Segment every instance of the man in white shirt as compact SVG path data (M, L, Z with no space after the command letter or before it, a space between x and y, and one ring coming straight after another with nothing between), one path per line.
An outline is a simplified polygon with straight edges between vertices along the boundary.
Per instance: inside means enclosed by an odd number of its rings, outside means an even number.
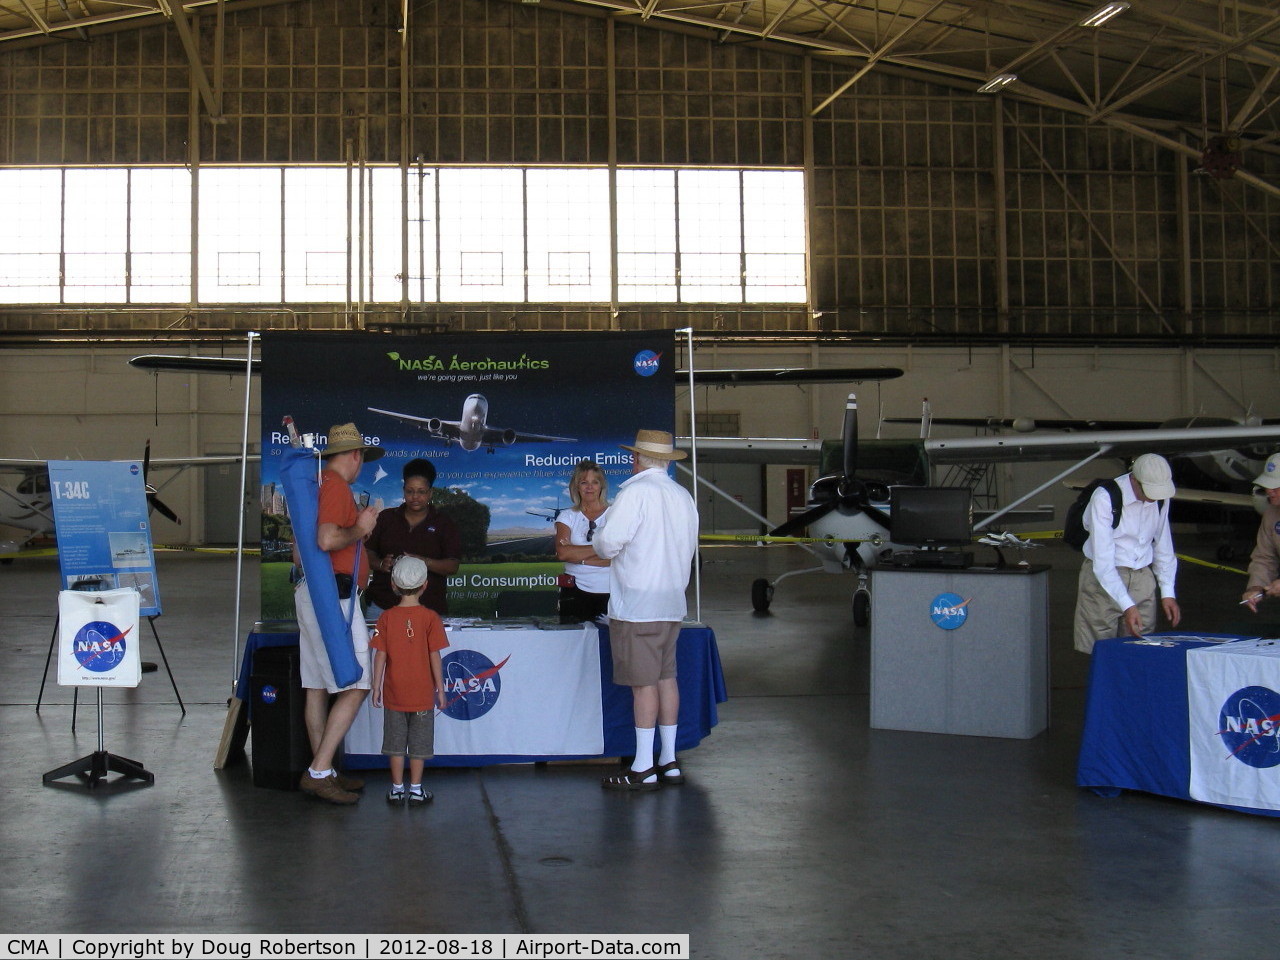
M1168 502L1175 492L1170 466L1162 456L1146 453L1136 459L1131 472L1115 479L1122 503L1119 521L1115 526L1111 493L1103 486L1094 491L1082 521L1089 535L1083 549L1086 558L1080 570L1073 643L1080 652L1090 653L1096 639L1150 633L1157 622L1157 591L1164 615L1173 628L1180 622L1180 610L1175 595L1177 560L1172 546Z
M690 494L667 474L669 463L687 456L674 448L672 434L663 431L639 430L634 446L621 445L633 454L632 477L623 483L592 543L597 556L612 561L608 611L615 683L632 687L636 748L631 770L603 779L605 789L649 791L685 782L675 752L680 697L676 677L676 641L687 610L685 595L697 546L698 522L696 507ZM659 756L654 762L655 725L659 739Z

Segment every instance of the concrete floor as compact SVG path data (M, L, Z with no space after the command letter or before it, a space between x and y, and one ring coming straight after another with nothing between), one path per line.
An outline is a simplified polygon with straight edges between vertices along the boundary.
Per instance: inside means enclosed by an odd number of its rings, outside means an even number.
M1271 899L1279 844L1276 821L1135 793L1106 801L1073 786L1087 659L1070 650L1069 624L1078 554L1052 546L1035 555L1051 564L1052 718L1048 732L1026 742L868 729L868 637L848 615L852 578L814 575L785 580L767 617L750 612L750 580L807 563L798 549L727 547L705 553L703 619L716 630L731 697L712 736L686 758L688 786L640 796L601 791L598 766L518 766L429 772L435 803L423 810L390 809L381 799L382 773L356 808L331 807L299 794L254 788L247 764L213 770L232 674L234 562L225 557L166 553L159 559L162 640L189 711L181 717L165 672L145 675L140 688L107 693L105 748L144 763L156 776L156 785L42 786L41 773L97 749L93 696L83 697L76 734L71 732L71 691L50 684L39 716L33 709L56 612L56 560L32 560L0 568L0 714L5 772L0 830L0 931L7 933L281 932L690 933L693 956L711 958L1149 958L1274 956L1280 925ZM1238 619L1239 575L1185 565L1180 580L1188 629L1214 630ZM1213 545L1186 537L1179 548L1210 557ZM256 611L256 590L250 584L245 609Z

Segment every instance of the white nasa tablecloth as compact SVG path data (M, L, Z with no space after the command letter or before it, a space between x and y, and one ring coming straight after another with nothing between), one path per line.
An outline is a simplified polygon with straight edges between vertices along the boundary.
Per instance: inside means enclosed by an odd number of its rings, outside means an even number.
M1254 639L1190 650L1186 654L1190 767L1190 796L1199 801L1225 805L1280 810L1280 639Z
M440 651L449 707L435 716L435 751L436 756L567 756L600 755L604 747L601 699L600 642L595 624L587 623L571 630L505 629L474 627L455 628L448 630L449 647ZM346 754L379 755L382 749L383 713L367 698L345 740Z

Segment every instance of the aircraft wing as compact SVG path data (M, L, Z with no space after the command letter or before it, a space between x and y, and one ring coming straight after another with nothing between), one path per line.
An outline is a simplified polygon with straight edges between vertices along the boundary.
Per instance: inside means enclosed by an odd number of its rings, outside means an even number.
M1180 501L1220 506L1233 509L1237 508L1250 510L1261 513L1266 501L1262 498L1256 498L1250 494L1215 490L1205 490L1178 486L1172 499ZM1064 486L1074 490L1080 490L1089 484L1087 480L1074 478L1062 482Z
M370 411L391 417L418 429L422 430L437 438L454 441L458 440L461 435L461 421L447 421L436 418L422 417L376 408L369 407Z
M1004 429L1019 432L1029 432L1042 429L1098 431L1103 430L1155 429L1163 421L1151 420L1042 418L1020 417L1009 418L993 417L940 417L934 416L929 418L931 425L960 426L987 429ZM884 417L881 422L920 425L922 417Z
M1048 435L971 437L947 439L930 439L923 441L926 456L932 464L984 462L1043 461L1082 459L1095 455L1123 457L1150 452L1165 454L1191 453L1268 444L1280 447L1280 426L1241 426L1231 427L1204 427L1110 431Z
M174 469L198 466L207 466L226 465L241 462L241 457L237 455L215 455L209 456L169 458L150 458L150 468ZM0 470L27 472L31 470L46 468L48 463L46 459L24 459L0 458ZM112 462L141 462L141 458L116 458ZM256 461L261 458L256 455L251 455L248 460Z
M699 438L697 440L697 454L700 462L715 463L750 463L819 466L821 461L822 441L814 440L779 438ZM677 437L675 443L676 447L687 452L692 449L690 437Z
M768 368L746 369L694 369L693 380L695 385L721 386L747 384L824 383L839 383L888 380L903 376L903 369L888 367L868 367L864 368ZM676 370L677 385L688 380L688 370Z
M572 438L542 435L492 427L486 427L483 434L482 444L505 445L516 442L577 442L576 438Z
M129 365L143 369L178 372L205 372L229 374L244 374L247 368L256 375L259 371L259 360L231 357L191 356L174 355L142 355L129 359Z

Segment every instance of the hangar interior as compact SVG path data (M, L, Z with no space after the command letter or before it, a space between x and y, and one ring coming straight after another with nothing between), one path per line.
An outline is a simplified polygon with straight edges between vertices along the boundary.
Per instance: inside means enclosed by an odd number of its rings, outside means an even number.
M926 397L935 415L1052 418L1276 417L1280 401L1280 16L1271 4L1223 0L884 0L130 0L0 3L0 208L10 225L0 243L0 455L17 458L114 458L232 453L239 447L246 386L238 376L145 373L126 362L140 353L243 356L250 330L364 331L385 337L691 328L698 367L897 366L904 376L880 383L702 389L677 396L678 424L727 436L838 438L846 394L859 395L862 437L915 437L915 427L879 420L917 415ZM866 729L866 637L847 623L848 585L821 579L798 589L770 619L742 613L748 579L801 561L723 553L708 577L732 688L724 741L703 763L707 787L643 813L574 802L578 834L550 795L588 790L594 777L561 770L457 776L449 830L475 852L474 873L455 857L428 884L429 910L381 905L364 926L401 930L694 929L697 956L842 956L1202 956L1208 949L1262 956L1273 946L1276 925L1227 892L1266 884L1267 822L1148 798L1100 808L1070 784L1087 664L1068 648L1074 555L1054 548L1053 724L1031 744L879 733ZM4 928L256 930L362 929L316 891L326 855L356 851L339 815L255 794L235 771L209 786L208 756L225 701L219 645L175 658L198 681L194 717L171 731L171 705L158 681L121 701L134 707L119 747L159 756L187 785L95 799L53 793L63 828L46 834L38 816L51 794L27 782L65 752L64 711L32 723L27 685L4 696L5 726L21 750L20 816L2 828L22 869L10 870ZM793 171L804 183L801 292L770 300L744 280L750 249L735 246L724 298L690 294L694 249L675 246L663 296L625 297L616 192L607 206L611 233L592 261L606 296L554 299L530 293L527 242L511 298L429 296L410 236L425 218L404 216L398 266L375 276L366 192L389 175L405 211L426 170L597 171L613 185L632 171ZM228 171L336 171L346 192L331 296L289 299L282 213L259 247L268 292L250 301L204 294L211 261L244 254L246 235L204 231L203 187ZM224 468L183 473L164 493L184 524L155 519L155 540L178 545L234 542L240 473ZM178 176L177 228L142 242L149 215L125 185L114 219L97 214L88 174L132 185L157 169ZM229 569L170 559L175 634L200 634L205 588L229 595ZM785 517L783 466L709 466L709 477L778 523ZM6 670L34 676L52 619L11 601L0 612ZM1235 618L1235 584L1188 572L1198 627ZM417 874L362 848L352 861L382 897ZM364 802L360 825L381 845L416 843L417 834ZM997 499L1050 475L1044 466L1010 463L993 471ZM133 865L95 866L101 835L120 825ZM756 532L759 526L706 499L703 529ZM141 281L145 256L167 256L169 300ZM122 879L149 892L145 908L98 892ZM51 864L31 837L72 852L77 866ZM43 590L53 566L24 570L23 590ZM284 878L277 867L300 855L314 875ZM40 909L19 908L27 875ZM639 897L617 875L625 869L649 892ZM72 904L99 901L77 920Z

